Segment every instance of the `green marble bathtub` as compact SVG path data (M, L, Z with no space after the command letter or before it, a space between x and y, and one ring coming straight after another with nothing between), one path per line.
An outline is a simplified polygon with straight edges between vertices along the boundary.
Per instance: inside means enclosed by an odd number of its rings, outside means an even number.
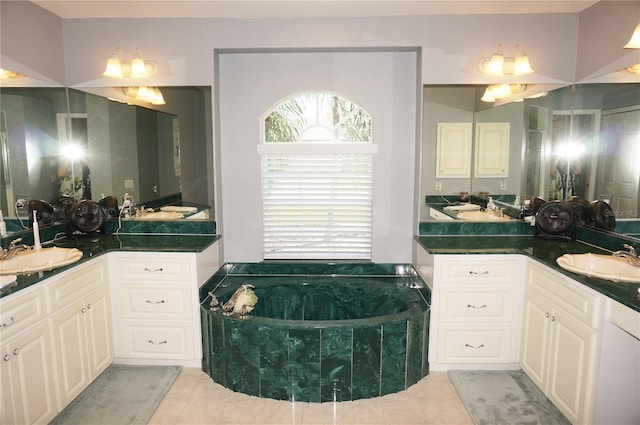
M276 264L227 265L201 289L203 344L203 369L216 382L234 391L260 397L308 402L343 401L374 397L404 390L428 374L427 353L430 291L408 265L343 264L335 265L308 264ZM222 301L228 300L237 287L245 284L254 284L259 300L254 311L245 319L236 316L225 316L220 309L212 310L210 306L210 292Z

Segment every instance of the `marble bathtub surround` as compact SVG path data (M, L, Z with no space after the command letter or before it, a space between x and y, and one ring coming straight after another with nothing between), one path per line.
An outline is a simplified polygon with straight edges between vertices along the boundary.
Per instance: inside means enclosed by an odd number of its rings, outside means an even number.
M201 290L203 337L203 369L216 382L234 391L256 396L281 400L312 402L343 401L375 397L400 391L416 383L428 373L427 352L429 306L426 301L428 288L410 289L413 281L406 272L410 265L385 265L359 264L350 269L345 265L309 263L282 264L253 263L226 265ZM224 316L220 309L214 311L209 308L209 292L213 292L224 301L242 284L253 284L259 300L254 311L244 320L237 316ZM373 270L379 272L375 276L362 274ZM334 274L339 269L343 275Z

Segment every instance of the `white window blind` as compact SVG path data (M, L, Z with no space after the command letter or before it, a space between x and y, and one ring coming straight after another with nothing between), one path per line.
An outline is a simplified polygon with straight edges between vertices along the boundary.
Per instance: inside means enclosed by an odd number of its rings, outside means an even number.
M302 149L291 149L292 145L262 146L263 248L264 259L371 259L373 174L372 165L375 146L370 144L354 150L346 146L327 145L323 146L315 145L309 152L303 153L305 146L295 146ZM288 152L274 153L279 147Z
M262 143L257 147L262 158L263 259L371 259L372 231L373 156L377 147L371 143L371 116L357 104L335 93L321 92L305 92L293 95L276 105L264 115Z

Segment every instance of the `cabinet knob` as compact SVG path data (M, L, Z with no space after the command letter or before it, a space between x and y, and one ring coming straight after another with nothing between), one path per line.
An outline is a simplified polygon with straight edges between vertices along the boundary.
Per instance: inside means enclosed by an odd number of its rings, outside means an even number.
M84 313L86 312L86 308L84 307L81 308L81 313L85 314Z
M13 355L15 356L19 355L20 351L20 349L19 348L15 348L12 352Z
M9 354L5 354L3 357L3 359L6 363L7 362L10 360L10 356Z
M92 304L88 304L87 307L87 309L92 309Z

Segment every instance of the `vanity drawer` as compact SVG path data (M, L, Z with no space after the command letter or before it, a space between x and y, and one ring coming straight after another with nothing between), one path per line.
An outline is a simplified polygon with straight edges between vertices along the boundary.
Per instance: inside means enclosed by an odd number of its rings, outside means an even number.
M122 333L122 356L126 358L169 359L185 359L189 360L194 358L194 333L191 323L177 323L167 322L163 323L135 321L126 321L122 323L121 331Z
M116 258L116 266L118 278L120 280L156 282L191 282L193 278L192 273L192 262L190 258L182 257L176 255L170 256L142 256L122 257Z
M94 290L108 285L108 280L106 262L104 259L97 259L85 266L79 266L78 268L59 276L53 283L47 286L47 290L49 295L49 301L51 305L51 311L57 311L71 304Z
M441 259L439 263L441 282L445 284L462 284L469 283L492 284L511 284L514 280L514 273L518 272L520 263L515 260L505 260L488 257L472 256L472 259L468 259L461 256L455 259Z
M186 285L167 284L161 285L137 284L123 284L119 286L121 316L125 319L155 319L178 320L190 320L193 315L192 311L191 292L190 287Z
M526 290L535 292L549 299L576 319L591 327L599 327L600 312L603 304L601 297L595 293L588 290L575 283L570 282L567 278L542 266L531 263L528 268Z
M42 320L47 315L44 289L41 288L26 295L19 294L15 297L11 297L11 301L6 301L2 300L0 304L0 336L3 340L25 329L29 326Z
M474 289L474 287L445 287L440 290L440 302L442 307L439 310L439 319L441 322L460 323L472 323L476 322L493 323L512 323L514 314L514 307L516 304L515 288L480 289Z
M482 327L446 325L442 325L439 329L437 348L437 361L443 363L509 363L512 346L512 331L510 326Z

